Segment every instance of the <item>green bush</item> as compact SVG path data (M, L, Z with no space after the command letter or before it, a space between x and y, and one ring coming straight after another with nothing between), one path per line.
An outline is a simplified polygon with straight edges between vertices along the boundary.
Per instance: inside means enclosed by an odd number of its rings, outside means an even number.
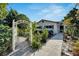
M72 49L73 55L78 56L79 56L79 40L76 40L75 44L74 42L73 45Z
M38 34L33 35L32 46L32 48L37 49L39 49L41 46L41 38L42 40L40 33L36 33Z
M69 35L74 35L74 30L73 26L68 26L65 32Z
M48 38L48 33L47 29L45 29L41 32L43 33L36 32L38 33L33 34L32 47L35 49L39 49L40 48L42 43L46 43L46 39Z
M75 36L79 37L79 29L75 29L74 34Z
M44 29L42 33L42 38L41 42L44 43L45 43L47 38L48 38L48 30L46 29Z
M9 49L11 45L12 33L11 28L10 30L9 26L0 25L0 55L4 55L2 54L5 53L8 49L8 47Z
M18 24L18 36L29 37L30 28L29 23L22 23Z

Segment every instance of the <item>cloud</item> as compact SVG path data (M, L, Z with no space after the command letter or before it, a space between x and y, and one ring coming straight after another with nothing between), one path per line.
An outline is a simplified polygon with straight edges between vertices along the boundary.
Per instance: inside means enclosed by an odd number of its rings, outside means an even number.
M47 8L42 9L40 12L39 14L38 12L38 16L41 16L41 18L53 20L57 20L60 21L60 19L66 15L65 8L62 6L56 5L52 5Z
M40 5L42 4L40 3L34 3L30 4L27 8L31 10L40 10L44 9L44 7Z
M30 10L35 12L37 13L34 13L33 17L35 20L39 19L37 20L44 19L56 21L60 21L65 17L63 16L67 16L66 15L74 6L74 4L46 4L48 5L42 4L32 4L27 8Z

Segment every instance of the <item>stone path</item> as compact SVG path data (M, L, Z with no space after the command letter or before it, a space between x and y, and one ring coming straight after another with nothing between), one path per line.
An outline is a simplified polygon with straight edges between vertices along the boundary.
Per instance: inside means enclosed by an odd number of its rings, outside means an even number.
M56 35L49 40L48 41L46 44L47 45L45 45L40 49L38 50L40 51L37 51L31 55L34 56L61 56L61 51L63 39L63 35L64 34L60 33Z

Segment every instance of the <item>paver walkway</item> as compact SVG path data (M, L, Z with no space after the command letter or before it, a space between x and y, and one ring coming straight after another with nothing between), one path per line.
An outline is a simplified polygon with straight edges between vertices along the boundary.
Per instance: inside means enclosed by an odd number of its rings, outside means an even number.
M64 34L60 33L56 35L49 40L48 41L46 44L47 45L45 45L40 49L38 50L40 51L37 51L31 55L36 56L60 56L61 55L61 51L63 39L63 35Z

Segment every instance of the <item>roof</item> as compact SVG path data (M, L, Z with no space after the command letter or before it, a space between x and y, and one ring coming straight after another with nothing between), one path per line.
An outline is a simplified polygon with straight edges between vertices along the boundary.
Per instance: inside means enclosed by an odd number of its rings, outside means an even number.
M57 23L61 23L59 22L49 20L41 19L41 20L36 23L39 23L44 21L48 22Z

